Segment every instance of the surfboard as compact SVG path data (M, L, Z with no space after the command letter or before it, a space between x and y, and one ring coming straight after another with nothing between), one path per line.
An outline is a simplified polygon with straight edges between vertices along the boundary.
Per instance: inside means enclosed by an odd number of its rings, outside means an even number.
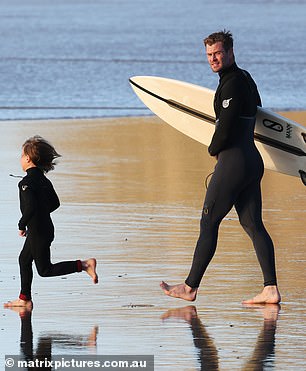
M210 89L182 81L156 76L134 76L129 79L131 86L142 102L154 113L164 121L187 136L207 146L210 144L215 128L215 115L213 107L214 91ZM292 176L300 177L306 186L306 128L299 124L265 108L258 107L254 135L255 143L264 161L265 168Z

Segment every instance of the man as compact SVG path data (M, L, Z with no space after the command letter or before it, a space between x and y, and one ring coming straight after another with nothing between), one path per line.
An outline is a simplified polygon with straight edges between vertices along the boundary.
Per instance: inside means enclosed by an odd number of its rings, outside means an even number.
M201 221L200 235L195 249L192 266L185 283L171 286L163 281L160 286L167 295L191 301L196 299L197 291L204 273L214 254L216 249L219 225L231 208L235 206L241 224L252 240L264 278L264 290L252 299L244 301L244 303L279 303L281 299L277 286L273 243L263 224L261 215L262 207L260 184L264 169L261 157L254 143L254 129L257 106L262 104L255 83L248 72L239 68L235 62L233 47L233 39L231 33L227 31L222 31L211 34L204 41L208 61L213 72L218 73L220 78L219 84L215 94L214 107L216 118L216 129L208 150L211 156L216 156L217 164L206 193Z

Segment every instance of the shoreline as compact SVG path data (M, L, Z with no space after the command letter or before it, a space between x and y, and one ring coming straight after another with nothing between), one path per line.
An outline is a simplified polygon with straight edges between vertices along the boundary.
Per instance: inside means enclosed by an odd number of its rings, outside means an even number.
M90 120L88 121L97 120L109 120L132 119L157 118L159 117L153 113L149 113L146 115L133 115L111 116L103 116L81 117L69 117L51 118L53 117L47 118L40 118L18 119L0 119L0 123L11 122L37 122L42 121L40 122L59 121L79 121L79 120L83 121ZM277 110L273 110L269 108L269 110L296 122L302 126L306 126L306 109L299 109Z

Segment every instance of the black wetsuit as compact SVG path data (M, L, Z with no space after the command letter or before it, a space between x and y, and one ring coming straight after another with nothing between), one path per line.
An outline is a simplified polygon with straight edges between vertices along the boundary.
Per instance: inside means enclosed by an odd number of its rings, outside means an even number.
M241 224L252 240L264 277L264 285L276 285L274 250L273 243L262 222L262 205L260 183L264 169L262 159L254 143L254 135L255 117L258 105L261 105L260 97L255 83L248 72L242 70L235 63L230 67L219 73L220 81L215 95L214 106L216 117L216 128L209 149L210 155L217 156L218 160L215 170L208 187L206 195L202 214L200 235L196 246L192 266L186 284L194 288L198 287L204 273L216 250L219 225L231 208L235 206Z
M21 284L20 300L31 300L31 287L33 275L32 264L34 260L38 273L43 277L63 275L81 271L81 264L80 260L63 262L52 264L50 260L50 246L54 238L54 227L51 219L50 214L60 206L60 202L51 182L45 177L43 171L36 167L33 167L27 170L27 175L19 182L19 186L20 207L22 216L18 224L19 230L27 230L26 240L19 257Z

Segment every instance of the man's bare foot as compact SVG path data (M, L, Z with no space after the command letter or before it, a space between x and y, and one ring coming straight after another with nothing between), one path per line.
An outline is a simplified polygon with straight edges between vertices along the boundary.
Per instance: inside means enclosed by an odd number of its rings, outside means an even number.
M167 282L161 281L160 286L166 295L177 298L180 298L189 301L193 301L196 299L197 293L198 288L192 288L186 284L184 283L176 285L171 286L166 283Z
M98 276L96 272L96 264L97 266L96 259L94 258L90 258L90 259L83 261L82 262L82 270L86 271L89 276L92 277L93 283L96 284L98 283Z
M13 308L17 307L20 308L24 308L27 310L32 310L33 306L33 302L31 300L27 300L27 301L17 298L19 299L13 300L15 301L10 301L6 303L4 303L4 308Z
M277 286L272 285L270 286L265 286L262 292L253 298L242 302L244 304L277 304L281 301L281 297L278 289Z

